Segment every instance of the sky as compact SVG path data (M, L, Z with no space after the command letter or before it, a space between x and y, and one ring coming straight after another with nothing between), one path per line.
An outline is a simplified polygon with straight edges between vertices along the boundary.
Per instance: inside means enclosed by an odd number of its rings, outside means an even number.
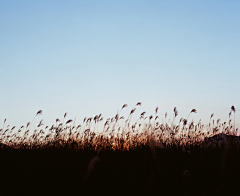
M0 0L0 88L1 92L0 101L0 127L6 117L6 125L20 127L33 119L38 110L43 110L42 115L35 118L35 124L44 119L43 123L50 126L55 123L56 117L62 121L65 111L68 119L76 119L76 123L81 124L85 117L92 117L101 113L105 120L114 116L124 103L129 105L120 113L126 117L135 106L137 102L141 102L143 106L138 106L133 117L133 122L141 112L146 111L146 116L153 115L158 105L160 120L168 112L168 117L172 119L174 106L179 111L178 120L182 117L186 118L193 107L198 111L189 117L197 123L200 118L203 123L208 124L210 116L214 112L214 120L220 118L221 122L228 121L231 105L235 106L236 127L240 128L240 8L240 1L224 1L218 0L202 1L143 1L139 0L105 1L42 0L38 1L14 0Z

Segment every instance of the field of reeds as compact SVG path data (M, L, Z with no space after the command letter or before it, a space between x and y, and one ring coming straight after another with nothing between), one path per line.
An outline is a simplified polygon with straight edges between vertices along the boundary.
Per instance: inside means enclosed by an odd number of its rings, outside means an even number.
M36 127L32 127L34 120L42 114L42 109L38 111L32 120L25 126L21 126L18 130L14 127L6 126L6 119L4 120L3 127L0 131L1 150L0 163L2 170L0 174L0 187L2 195L131 195L232 195L238 192L238 187L240 171L240 142L235 125L235 106L230 107L229 122L214 121L213 114L209 117L209 124L205 125L200 122L188 121L190 115L194 115L198 110L192 109L187 117L175 122L178 112L176 106L173 110L172 119L167 121L167 112L164 119L160 120L157 107L154 115L146 116L146 112L142 112L136 122L130 121L137 107L142 106L139 101L126 118L121 115L121 111L126 108L127 104L123 105L114 117L104 120L101 114L83 120L82 124L78 125L71 119L67 119L67 113L64 114L62 122L58 118L52 126L44 126L42 119ZM33 128L33 134L29 134Z

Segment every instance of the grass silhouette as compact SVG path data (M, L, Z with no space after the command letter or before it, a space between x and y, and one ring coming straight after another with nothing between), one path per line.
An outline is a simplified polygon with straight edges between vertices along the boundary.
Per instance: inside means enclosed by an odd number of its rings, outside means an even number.
M221 123L219 118L215 124L211 114L209 125L203 125L200 120L196 125L193 121L188 122L188 118L191 113L197 113L196 109L192 109L187 118L181 118L177 125L174 120L178 114L177 107L173 111L173 118L171 122L166 120L167 114L165 116L165 122L160 123L156 108L154 116L145 116L147 112L142 112L136 122L131 124L131 118L137 107L142 105L139 101L125 120L123 116L119 117L122 110L128 106L124 104L114 117L106 119L103 129L99 132L99 123L104 120L101 114L83 120L82 124L78 125L71 119L65 120L67 113L65 113L63 122L56 118L56 123L51 126L43 126L43 119L39 123L31 136L29 134L31 126L29 122L26 127L22 126L17 131L15 127L5 127L6 118L0 132L1 148L0 165L2 169L0 176L1 181L0 185L2 195L121 195L147 195L151 194L168 195L217 195L226 194L231 195L236 193L240 171L239 167L240 163L239 153L240 141L236 133L235 126L231 125L231 120ZM34 118L43 112L39 110Z

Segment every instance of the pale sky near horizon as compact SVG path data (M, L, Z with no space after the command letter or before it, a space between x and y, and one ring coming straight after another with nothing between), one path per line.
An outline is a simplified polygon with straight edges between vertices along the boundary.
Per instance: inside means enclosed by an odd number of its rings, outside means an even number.
M52 1L0 0L0 87L1 91L0 102L0 129L5 118L7 119L6 125L19 127L32 120L38 110L43 110L43 115L35 118L35 124L44 119L43 124L48 125L54 124L56 118L63 119L64 112L68 112L67 119L76 119L77 123L81 123L85 116L90 117L102 113L104 120L115 115L118 109L125 103L129 106L121 112L126 117L137 102L142 102L142 106L138 107L132 121L143 111L146 111L146 116L152 115L158 105L160 119L164 118L164 114L168 111L168 117L172 119L173 110L176 106L179 112L178 120L182 117L186 118L193 107L198 111L190 116L197 123L200 118L207 124L213 112L215 121L220 118L221 122L228 121L228 115L233 104L236 108L236 127L240 128L240 25L240 1L148 1L134 1L130 0L122 1L72 1Z

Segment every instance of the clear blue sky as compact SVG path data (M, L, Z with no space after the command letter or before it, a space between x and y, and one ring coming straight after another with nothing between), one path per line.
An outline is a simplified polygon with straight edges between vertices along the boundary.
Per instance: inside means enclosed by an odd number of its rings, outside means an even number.
M228 114L232 105L236 107L236 125L240 127L240 8L240 1L151 1L103 1L62 1L44 0L38 1L0 0L0 87L1 91L0 102L0 118L2 122L7 118L6 124L21 126L32 120L38 110L43 110L43 116L35 118L37 123L44 118L43 124L50 125L54 123L56 118L62 120L64 113L68 112L67 118L74 119L80 123L85 116L91 117L102 112L104 118L112 117L123 104L127 103L128 107L121 113L126 116L138 101L142 102L142 106L137 108L135 117L143 111L148 115L154 114L154 110L158 105L160 118L164 117L166 111L172 119L173 108L176 106L179 112L179 118L187 116L191 109L196 108L198 114L192 114L191 118L196 122L201 118L203 122L208 123L209 117L214 112L214 119L221 118L221 122L228 121Z

